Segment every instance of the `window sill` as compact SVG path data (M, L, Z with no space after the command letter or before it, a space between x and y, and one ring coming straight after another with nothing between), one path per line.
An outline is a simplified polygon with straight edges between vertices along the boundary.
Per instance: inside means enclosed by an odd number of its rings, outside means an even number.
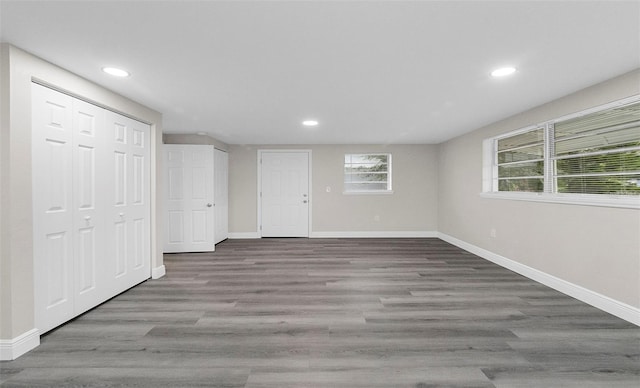
M527 201L566 204L575 205L623 208L640 209L640 197L615 196L579 194L561 194L539 193L505 192L483 192L479 195L484 198Z
M343 195L390 195L394 193L394 191L392 190L383 190L385 191L379 190L381 191L343 191Z

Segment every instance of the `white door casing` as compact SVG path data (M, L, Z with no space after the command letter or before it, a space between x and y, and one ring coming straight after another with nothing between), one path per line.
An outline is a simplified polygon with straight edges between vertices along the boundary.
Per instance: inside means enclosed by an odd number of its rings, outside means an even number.
M310 152L294 150L280 151L261 150L258 155L260 168L259 181L259 212L260 232L262 237L309 237L310 207L311 203L309 178L310 174Z
M228 153L222 150L214 149L214 196L215 240L216 244L228 238Z
M203 145L188 145L168 144L163 146L163 150L165 214L165 226L164 251L168 253L177 252L206 252L215 250L214 210L213 206L214 198L214 157L213 146Z

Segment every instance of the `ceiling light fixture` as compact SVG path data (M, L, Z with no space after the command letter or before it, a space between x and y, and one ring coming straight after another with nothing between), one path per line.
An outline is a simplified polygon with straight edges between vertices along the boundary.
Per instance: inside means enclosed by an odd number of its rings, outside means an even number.
M319 124L317 120L306 120L301 123L305 126L317 126Z
M126 77L130 76L130 73L124 70L118 68L110 67L104 67L103 66L102 71L108 74L118 77Z
M205 132L198 132L195 134L202 136L209 135Z
M494 77L501 77L505 76L510 75L516 72L516 68L512 67L504 67L495 70L490 74Z

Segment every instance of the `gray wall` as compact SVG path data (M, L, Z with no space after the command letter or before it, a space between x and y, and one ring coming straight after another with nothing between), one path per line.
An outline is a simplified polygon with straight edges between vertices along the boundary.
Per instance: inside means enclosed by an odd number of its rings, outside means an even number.
M161 182L161 162L155 152L161 145L162 121L161 114L103 88L14 47L7 44L1 44L0 77L2 82L0 108L2 114L0 132L0 169L1 173L0 199L0 340L10 340L34 328L33 261L31 158L31 88L32 78L36 78L58 88L87 99L151 124L151 197L151 238L152 270L163 268L161 239L157 238L158 226L162 225L161 212L158 205Z
M482 189L482 141L486 138L640 93L640 71L636 71L594 86L446 142L439 146L438 215L438 231L559 278L635 307L640 307L640 210L560 204L529 202L482 198L478 195ZM489 237L491 228L496 228L496 238Z
M229 233L257 233L257 150L262 149L308 149L312 151L312 232L436 232L437 221L437 147L429 145L311 145L289 146L231 145L229 151ZM393 195L343 195L343 183L344 153L374 153L377 152L392 153ZM331 187L331 193L326 191L327 186Z

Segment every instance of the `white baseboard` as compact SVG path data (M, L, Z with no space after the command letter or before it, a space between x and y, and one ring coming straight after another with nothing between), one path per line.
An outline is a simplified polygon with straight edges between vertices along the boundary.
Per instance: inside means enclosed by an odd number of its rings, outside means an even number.
M232 232L228 233L228 238L231 239L256 239L260 238L260 237L257 232L247 232L231 233Z
M309 237L312 238L438 238L438 233L434 231L334 231L336 232L331 231L327 232L311 232ZM241 232L239 233L229 233L228 238L231 239L257 239L261 238L257 232Z
M40 343L39 331L37 329L33 329L15 338L8 340L4 340L0 339L0 361L7 361L14 360L24 354L38 346Z
M166 275L166 269L164 265L162 265L152 269L152 273L151 275L152 279L158 279Z
M312 232L309 238L434 238L438 237L438 233L433 231L358 231L340 231L336 232Z
M554 289L604 311L634 324L640 327L640 309L616 300L567 281L499 255L456 238L443 233L437 233L440 239L492 262Z

